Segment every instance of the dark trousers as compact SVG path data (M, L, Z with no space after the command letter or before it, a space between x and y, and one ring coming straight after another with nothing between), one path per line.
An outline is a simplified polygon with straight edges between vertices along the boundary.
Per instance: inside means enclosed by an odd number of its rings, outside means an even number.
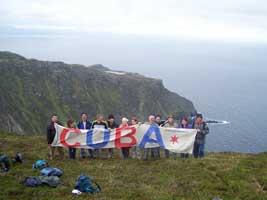
M181 153L181 158L189 158L189 154L187 153Z
M121 149L121 150L123 158L129 158L130 152L130 147L124 147L122 148Z
M76 157L76 148L69 148L69 158L71 159L75 159Z
M151 151L151 157L154 158L160 158L160 147L154 147L156 148L152 148Z
M157 147L153 148L145 148L144 151L144 159L147 160L148 160L149 154L149 150L151 153L151 158L160 158L160 147Z
M51 160L54 159L55 155L55 152L56 148L59 154L59 158L62 159L64 158L64 151L63 147L57 147L49 145L49 157Z
M173 152L170 152L170 151L166 149L164 150L165 154L165 158L170 158L172 155L175 160L177 158L177 154Z
M94 150L92 149L88 149L89 157L90 159L94 159ZM81 148L81 157L84 158L86 157L86 149Z
M202 144L195 143L194 146L193 154L194 158L203 158L204 156L204 150L205 144L204 143Z

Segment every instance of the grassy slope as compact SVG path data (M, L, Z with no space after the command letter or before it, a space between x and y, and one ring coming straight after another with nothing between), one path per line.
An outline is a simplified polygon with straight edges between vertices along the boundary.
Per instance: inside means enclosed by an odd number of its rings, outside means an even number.
M0 136L0 152L13 156L16 151L22 152L26 158L25 164L13 167L8 174L0 174L0 199L71 199L75 198L71 193L76 177L82 173L89 175L95 178L102 187L103 192L97 195L83 194L77 198L82 199L154 199L201 199L206 200L218 197L225 199L267 199L267 154L251 155L226 153L228 154L210 154L203 160L193 160L195 159L182 160L164 159L147 161L131 160L123 160L116 158L112 160L94 160L96 161L83 160L69 161L67 158L62 161L51 161L50 164L63 170L65 174L61 177L62 183L58 188L51 188L44 186L36 188L24 187L21 183L25 176L39 175L38 171L32 171L31 167L36 159L47 159L47 147L44 137L36 136L21 136L13 134L6 134L2 133Z

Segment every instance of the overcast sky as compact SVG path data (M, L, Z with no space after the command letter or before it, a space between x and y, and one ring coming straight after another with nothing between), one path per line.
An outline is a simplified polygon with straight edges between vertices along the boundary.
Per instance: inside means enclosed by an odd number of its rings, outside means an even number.
M232 42L252 42L267 43L267 4L266 0L164 0L0 0L0 26L2 33L6 30L16 30L16 34L24 30L33 31L38 30L38 33L44 33L48 31L62 31L66 34L69 32L77 32L81 33L94 32L105 32L126 35L130 35L147 36L176 39L229 41Z

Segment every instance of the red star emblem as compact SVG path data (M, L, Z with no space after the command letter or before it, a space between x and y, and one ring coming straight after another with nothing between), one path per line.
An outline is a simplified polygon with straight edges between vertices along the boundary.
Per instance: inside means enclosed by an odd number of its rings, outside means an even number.
M178 139L180 139L175 135L173 136L171 136L171 138L170 143L171 141L174 145L174 143L178 143Z

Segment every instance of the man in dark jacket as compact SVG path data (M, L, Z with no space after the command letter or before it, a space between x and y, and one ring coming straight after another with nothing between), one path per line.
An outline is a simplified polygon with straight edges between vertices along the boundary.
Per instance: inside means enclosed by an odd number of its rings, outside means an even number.
M206 123L206 122L203 121L203 117L202 114L197 114L196 119L194 123L194 129L197 129L197 132L195 140L193 154L195 158L203 158L204 156L205 138L208 133L209 133L209 129Z
M61 125L58 121L58 116L56 114L52 114L54 115L51 115L51 119L50 123L47 127L47 141L49 148L49 158L52 160L54 158L55 150L56 148L59 154L60 159L63 159L64 157L64 149L61 147L55 147L51 145L55 137L56 133L55 125L56 123L60 125Z
M88 130L91 129L91 122L87 120L89 119L88 118L86 113L81 113L81 121L77 124L77 128L80 129L84 129ZM90 158L90 159L94 159L94 151L92 149L88 149L89 154ZM81 157L84 158L86 157L86 153L85 149L81 148Z

